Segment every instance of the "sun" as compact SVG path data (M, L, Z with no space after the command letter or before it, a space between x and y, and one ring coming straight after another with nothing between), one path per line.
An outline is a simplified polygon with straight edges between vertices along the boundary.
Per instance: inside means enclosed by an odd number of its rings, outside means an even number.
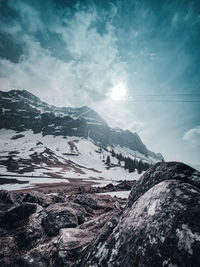
M109 95L111 99L117 101L124 100L126 98L127 94L127 89L125 84L121 82L120 82L116 84L112 89Z

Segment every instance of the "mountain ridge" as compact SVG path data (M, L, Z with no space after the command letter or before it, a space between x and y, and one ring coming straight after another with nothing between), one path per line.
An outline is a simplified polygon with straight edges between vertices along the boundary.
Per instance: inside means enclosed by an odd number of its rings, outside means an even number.
M1 117L0 128L5 128L15 130L19 132L26 130L33 130L34 133L42 132L43 136L50 134L56 136L77 136L86 138L90 138L96 142L104 146L111 146L118 145L129 148L135 151L137 151L146 156L150 156L160 161L164 160L163 156L159 153L155 153L147 149L137 133L133 133L129 130L123 130L119 128L113 128L109 127L105 120L94 110L88 106L84 106L76 108L68 107L57 107L53 105L50 105L43 101L38 97L26 90L21 90L11 90L7 92L0 91L0 113Z

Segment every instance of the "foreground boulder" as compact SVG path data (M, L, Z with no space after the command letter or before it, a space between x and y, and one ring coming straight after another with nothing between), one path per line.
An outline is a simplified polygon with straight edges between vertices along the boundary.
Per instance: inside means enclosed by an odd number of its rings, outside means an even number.
M10 204L14 204L14 201L11 194L6 190L0 190L0 201L1 203Z
M4 226L6 227L11 226L15 226L22 221L27 220L31 214L35 213L37 209L37 205L36 204L28 203L24 203L16 207L12 208L3 214L2 215L0 219L0 226Z
M24 196L24 197L22 201L25 202L36 203L42 206L43 207L49 206L49 205L53 203L51 197L48 195L41 192L36 191L32 191L28 193Z
M58 255L56 263L56 266L72 266L80 255L83 249L93 240L94 236L90 231L85 229L71 228L60 229L60 234L57 247L58 251Z
M59 203L51 205L52 206L47 207L45 211L47 215L43 218L42 223L43 227L45 231L48 236L55 236L59 234L59 230L62 228L68 228L75 227L84 222L86 218L87 214L87 213L83 207L77 204L68 202L69 203L62 204L64 203Z
M179 180L179 181L184 183L188 183L200 189L200 173L186 164L178 162L163 162L161 163L159 162L147 170L133 187L131 191L129 196L128 203L127 203L129 207L144 193L155 185L163 181L168 180Z
M42 207L37 204L28 203L24 203L21 205L13 208L5 212L4 213L1 219L0 228L0 266L24 266L18 263L22 256L25 256L27 250L30 250L35 247L40 243L44 243L46 238L44 231L41 225L41 221L45 214Z
M19 205L22 201L23 196L22 194L18 194L14 193L12 195L9 191L5 190L0 190L0 212L1 212L10 208L14 206Z
M177 172L171 172L169 179L157 176L157 171L153 174L152 169L144 176L151 185L142 191L140 186L137 200L133 201L129 207L127 207L116 226L102 238L98 238L91 243L76 266L107 266L111 267L117 266L136 267L169 266L194 267L199 266L200 258L200 193L199 188L193 185L198 185L199 173L193 170L193 175L196 179ZM191 168L184 165L184 170L190 174ZM162 167L167 169L170 164L162 163ZM183 165L176 163L176 170L183 167ZM148 173L152 174L149 176L150 182L147 178ZM154 184L154 177L158 178ZM134 194L137 193L133 187ZM138 182L142 184L142 179ZM185 178L183 182L182 178Z
M101 215L82 224L75 228L71 228L61 229L60 232L57 245L57 253L58 251L56 265L57 267L68 266L74 266L85 248L89 245L91 241L102 236L106 232L110 230L110 227L114 227L118 223L112 224L115 216L118 220L122 211L118 210L113 210ZM106 228L103 227L106 225ZM108 224L106 223L111 222Z
M51 241L44 243L42 243L30 250L25 254L20 255L20 258L16 259L15 260L15 265L11 265L11 266L22 267L42 267L57 266L55 265L56 253L56 247L57 239L56 237L51 240Z

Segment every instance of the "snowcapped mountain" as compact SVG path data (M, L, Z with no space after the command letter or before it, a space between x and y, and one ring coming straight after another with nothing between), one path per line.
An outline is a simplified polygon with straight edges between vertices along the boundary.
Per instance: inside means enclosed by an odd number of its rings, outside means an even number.
M25 90L12 90L8 92L0 92L0 135L1 139L0 164L2 174L20 174L39 175L61 178L85 178L119 180L132 178L133 174L124 169L124 162L126 158L150 164L163 160L162 155L149 151L143 143L138 135L128 130L124 131L118 128L112 128L100 117L98 113L86 106L78 108L64 107L56 107L41 101L39 98ZM135 178L137 176L135 171Z

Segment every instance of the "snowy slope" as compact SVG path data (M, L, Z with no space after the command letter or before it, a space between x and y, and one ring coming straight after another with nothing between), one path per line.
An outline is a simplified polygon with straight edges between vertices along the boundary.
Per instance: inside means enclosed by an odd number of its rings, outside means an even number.
M60 136L55 137L50 135L44 136L40 133L35 135L31 130L18 133L13 130L0 129L0 144L1 148L0 155L0 173L5 175L40 176L44 179L46 177L71 178L81 178L87 180L92 180L97 181L104 185L111 182L122 180L132 180L137 179L141 176L137 172L131 173L124 169L123 164L119 165L117 159L111 155L111 152L101 149L91 140L73 136L65 138ZM110 169L105 163L106 156L110 156L111 161L111 165ZM25 181L29 180L33 184L32 178L26 177ZM24 185L18 185L18 189L24 187ZM22 177L17 179L23 181ZM126 149L124 149L124 155L126 153ZM53 182L57 182L61 180L56 180ZM2 186L3 189L8 187ZM133 150L131 154L135 154ZM35 183L39 181L36 179ZM121 147L121 153L123 150Z
M1 177L7 177L15 175L18 180L23 176L29 181L28 187L37 183L35 176L45 179L55 179L58 183L60 179L65 179L76 178L88 180L97 181L103 185L113 181L138 179L140 175L136 172L129 173L125 166L126 158L139 161L150 165L159 161L163 160L162 155L149 151L143 143L138 135L128 130L124 130L117 128L111 128L107 124L95 111L86 106L78 108L64 107L62 108L53 106L43 102L37 97L25 90L12 90L8 92L0 92L0 167L0 171ZM17 184L18 188L23 186L23 184ZM21 178L21 182L26 181ZM109 158L110 163L106 162Z
M128 130L124 130L117 128L110 128L105 121L101 118L99 114L89 107L85 106L79 108L65 107L62 108L53 106L41 101L40 99L27 91L23 90L12 90L8 92L4 92L0 91L0 114L1 118L0 123L0 129L11 129L20 132L30 130L32 130L35 134L40 133L43 135L64 136L64 137L73 136L82 137L86 139L89 137L96 143L100 144L105 147L109 146L113 148L113 147L118 145L122 147L125 147L138 152L146 157L151 157L155 160L159 161L163 160L162 155L149 151L140 138L137 133L133 133Z

